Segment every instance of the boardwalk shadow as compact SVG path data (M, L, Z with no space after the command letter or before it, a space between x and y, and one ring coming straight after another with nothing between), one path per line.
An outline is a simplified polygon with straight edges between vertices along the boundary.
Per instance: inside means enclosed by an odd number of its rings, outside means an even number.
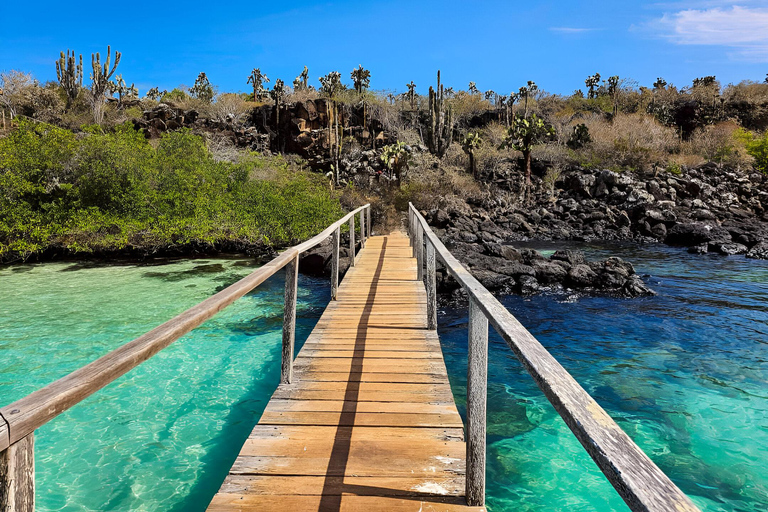
M388 237L385 236L376 268L358 326L351 365L348 376L343 405L322 490L322 495L317 511L330 512L341 510L343 495L378 496L395 496L399 499L423 502L446 503L457 503L464 504L463 498L430 494L406 493L395 489L344 483L345 475L349 461L353 432L362 381L367 329L374 328L392 327L369 324L373 306L379 283L387 280L381 278L387 247ZM406 327L397 327L400 331Z

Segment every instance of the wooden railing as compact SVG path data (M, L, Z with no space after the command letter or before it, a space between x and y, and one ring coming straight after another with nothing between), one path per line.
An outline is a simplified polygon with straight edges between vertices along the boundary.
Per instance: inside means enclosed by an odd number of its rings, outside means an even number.
M34 431L55 417L153 356L183 335L189 332L285 267L285 308L283 325L281 383L290 383L292 379L296 315L296 301L299 257L331 236L333 248L331 286L332 299L336 298L339 280L339 247L342 224L349 223L350 266L355 264L355 216L359 214L359 229L362 246L371 231L371 210L368 204L349 213L313 238L288 249L266 264L239 281L149 332L125 344L87 365L7 406L0 408L0 512L33 512L35 491L34 464Z
M428 327L436 330L436 309L435 256L439 257L450 275L458 282L469 297L469 333L468 337L466 497L469 505L480 506L484 504L485 494L487 363L488 351L488 328L489 322L506 342L577 438L630 508L637 512L691 512L700 510L650 459L556 360L485 287L478 282L445 247L416 208L409 204L409 230L418 264L418 277L424 278L428 299Z

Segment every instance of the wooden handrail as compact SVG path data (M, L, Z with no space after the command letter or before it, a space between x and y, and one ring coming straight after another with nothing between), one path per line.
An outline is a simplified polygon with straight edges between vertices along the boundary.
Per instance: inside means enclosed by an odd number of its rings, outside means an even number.
M423 217L413 205L409 203L409 224L418 261L424 260L417 255L425 249L418 244L421 238L432 247L451 275L469 295L472 310L479 311L506 342L580 442L630 508L637 512L699 512L698 508L653 462L558 362L480 282L476 280L450 252L433 232ZM478 446L469 446L475 442L482 442L482 472L484 479L485 451L485 392L480 393L482 402L476 408L468 389L467 416L482 416L482 441L477 440L476 432L468 432L467 489L468 502L477 482L470 482L470 474L477 475L477 471L470 467L470 456L477 458ZM468 385L475 390L488 384L477 381L486 377L481 367L474 373L470 367ZM475 325L475 319L470 318L470 326ZM480 500L484 501L484 484ZM471 336L477 337L476 326ZM470 361L477 357L474 353L470 355ZM484 360L478 366L488 365ZM468 503L475 506L483 503Z
M73 406L154 355L180 337L192 330L241 297L258 286L289 263L297 261L300 254L316 246L333 234L337 234L343 224L354 219L356 214L370 208L367 204L347 214L320 233L307 241L287 249L272 260L239 281L143 335L125 344L83 367L56 381L0 409L0 453L24 438L59 414ZM338 263L334 266L338 272Z

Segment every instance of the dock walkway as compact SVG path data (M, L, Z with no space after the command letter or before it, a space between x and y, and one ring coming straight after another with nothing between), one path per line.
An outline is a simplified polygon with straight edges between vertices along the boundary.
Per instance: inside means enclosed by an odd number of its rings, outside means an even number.
M337 300L330 303L295 360L293 383L280 385L242 449L223 484L207 509L212 512L233 511L431 511L486 510L482 507L467 507L465 497L465 446L462 421L454 403L436 330L427 330L425 288L417 278L417 263L406 235L401 233L371 237L338 289Z

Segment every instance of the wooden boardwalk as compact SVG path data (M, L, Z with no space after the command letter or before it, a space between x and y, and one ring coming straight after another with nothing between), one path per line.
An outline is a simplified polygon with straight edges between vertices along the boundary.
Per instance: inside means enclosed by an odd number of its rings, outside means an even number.
M350 269L339 288L337 301L331 302L295 360L293 384L280 385L242 449L227 478L209 506L208 511L376 511L483 511L483 507L467 507L465 499L465 446L462 421L455 407L436 331L426 330L426 296L423 284L417 280L416 262L406 234L370 237L355 267Z

